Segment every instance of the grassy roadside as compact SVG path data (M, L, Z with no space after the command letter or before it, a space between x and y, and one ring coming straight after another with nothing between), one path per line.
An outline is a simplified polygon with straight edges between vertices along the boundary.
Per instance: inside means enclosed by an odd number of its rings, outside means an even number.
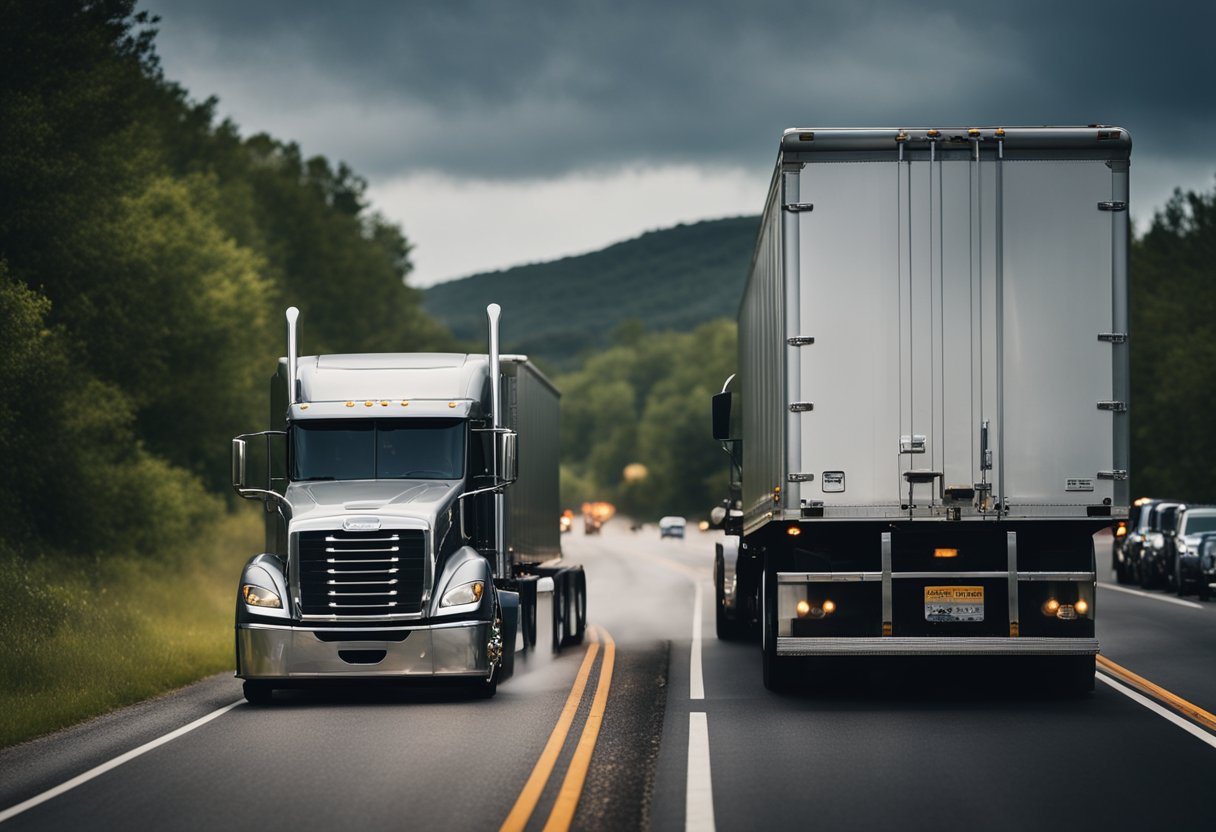
M5 747L170 690L233 666L233 606L239 571L245 560L261 548L262 526L259 512L246 509L220 520L190 547L159 560L130 558L101 561L47 557L33 562L0 556L0 714L0 747Z

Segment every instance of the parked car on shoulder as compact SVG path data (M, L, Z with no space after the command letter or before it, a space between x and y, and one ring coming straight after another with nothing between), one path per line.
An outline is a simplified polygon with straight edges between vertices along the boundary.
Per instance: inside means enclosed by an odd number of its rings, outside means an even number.
M1129 514L1126 521L1120 521L1112 527L1112 544L1111 548L1112 566L1117 582L1121 584L1135 583L1136 578L1134 564L1145 534L1151 508L1162 500L1143 497L1134 501L1129 508Z
M686 519L681 516L665 516L660 519L659 524L660 535L661 539L666 537L685 538Z
M1193 556L1188 548L1187 560L1194 557L1197 562L1197 593L1200 600L1205 601L1211 597L1211 587L1216 581L1216 532L1209 532L1200 535Z
M1173 551L1173 537L1175 533L1178 514L1185 508L1185 503L1164 501L1153 505L1149 512L1148 529L1140 546L1136 566L1138 582L1142 588L1152 588L1165 585L1173 570L1171 555Z
M1206 533L1216 533L1216 506L1188 506L1185 511L1180 513L1172 543L1174 552L1173 561L1174 570L1171 576L1171 584L1180 597L1193 590L1200 590L1200 595L1206 595L1207 585L1201 573L1199 550L1201 539Z

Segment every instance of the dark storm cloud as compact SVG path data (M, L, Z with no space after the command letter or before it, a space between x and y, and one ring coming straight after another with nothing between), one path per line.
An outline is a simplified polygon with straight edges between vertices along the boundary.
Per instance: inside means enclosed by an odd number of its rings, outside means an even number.
M1216 5L1209 3L1055 2L780 2L776 0L530 3L501 1L369 3L147 0L146 7L163 16L161 46L172 75L174 49L241 73L244 104L298 110L297 122L324 121L309 132L317 151L348 160L369 177L429 169L461 176L519 178L556 175L576 169L639 163L768 164L780 130L790 126L1119 123L1132 131L1139 150L1176 160L1208 158L1205 138L1216 124L1206 53L1216 24ZM195 96L221 92L222 111L234 94L192 87Z

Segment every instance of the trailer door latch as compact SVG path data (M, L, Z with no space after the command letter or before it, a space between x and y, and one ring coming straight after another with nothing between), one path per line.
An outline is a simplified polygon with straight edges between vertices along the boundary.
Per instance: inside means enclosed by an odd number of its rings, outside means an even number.
M1102 342L1107 342L1117 344L1126 343L1128 339L1127 333L1119 332L1105 332L1098 334L1098 340Z
M812 203L790 203L783 206L785 210L793 213L812 212L814 207Z
M1127 411L1127 406L1125 402L1119 401L1101 401L1097 403L1097 407L1099 410L1110 411L1118 413L1125 412Z
M1112 212L1121 212L1127 210L1127 203L1123 201L1102 201L1097 204L1098 210Z
M789 405L790 412L805 412L812 411L814 407L813 402L794 402Z
M1128 479L1128 470L1117 469L1113 470L1097 471L1097 478L1101 480L1107 480L1124 481Z
M812 345L816 342L814 336L795 336L787 338L787 343L789 346L798 347Z

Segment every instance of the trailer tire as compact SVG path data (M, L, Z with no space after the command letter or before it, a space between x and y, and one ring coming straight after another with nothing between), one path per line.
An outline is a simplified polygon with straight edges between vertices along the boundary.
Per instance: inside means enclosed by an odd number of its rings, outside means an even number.
M715 629L717 639L721 641L730 641L739 639L741 635L741 628L736 618L728 613L725 606L724 583L724 566L723 557L719 546L716 553L714 567L715 609Z
M255 706L268 706L273 704L273 686L268 682L261 680L246 680L243 684L243 696L248 703Z
M521 604L520 624L525 650L531 650L535 648L537 639L537 606L534 592L529 603Z
M583 643L585 637L587 616L587 603L586 574L581 568L572 572L574 589L571 601L574 626L573 631L567 635L567 644L578 645Z
M564 574L560 573L554 576L553 582L554 586L552 596L552 651L557 654L565 642L566 630L566 612L565 605L566 601L565 580Z

